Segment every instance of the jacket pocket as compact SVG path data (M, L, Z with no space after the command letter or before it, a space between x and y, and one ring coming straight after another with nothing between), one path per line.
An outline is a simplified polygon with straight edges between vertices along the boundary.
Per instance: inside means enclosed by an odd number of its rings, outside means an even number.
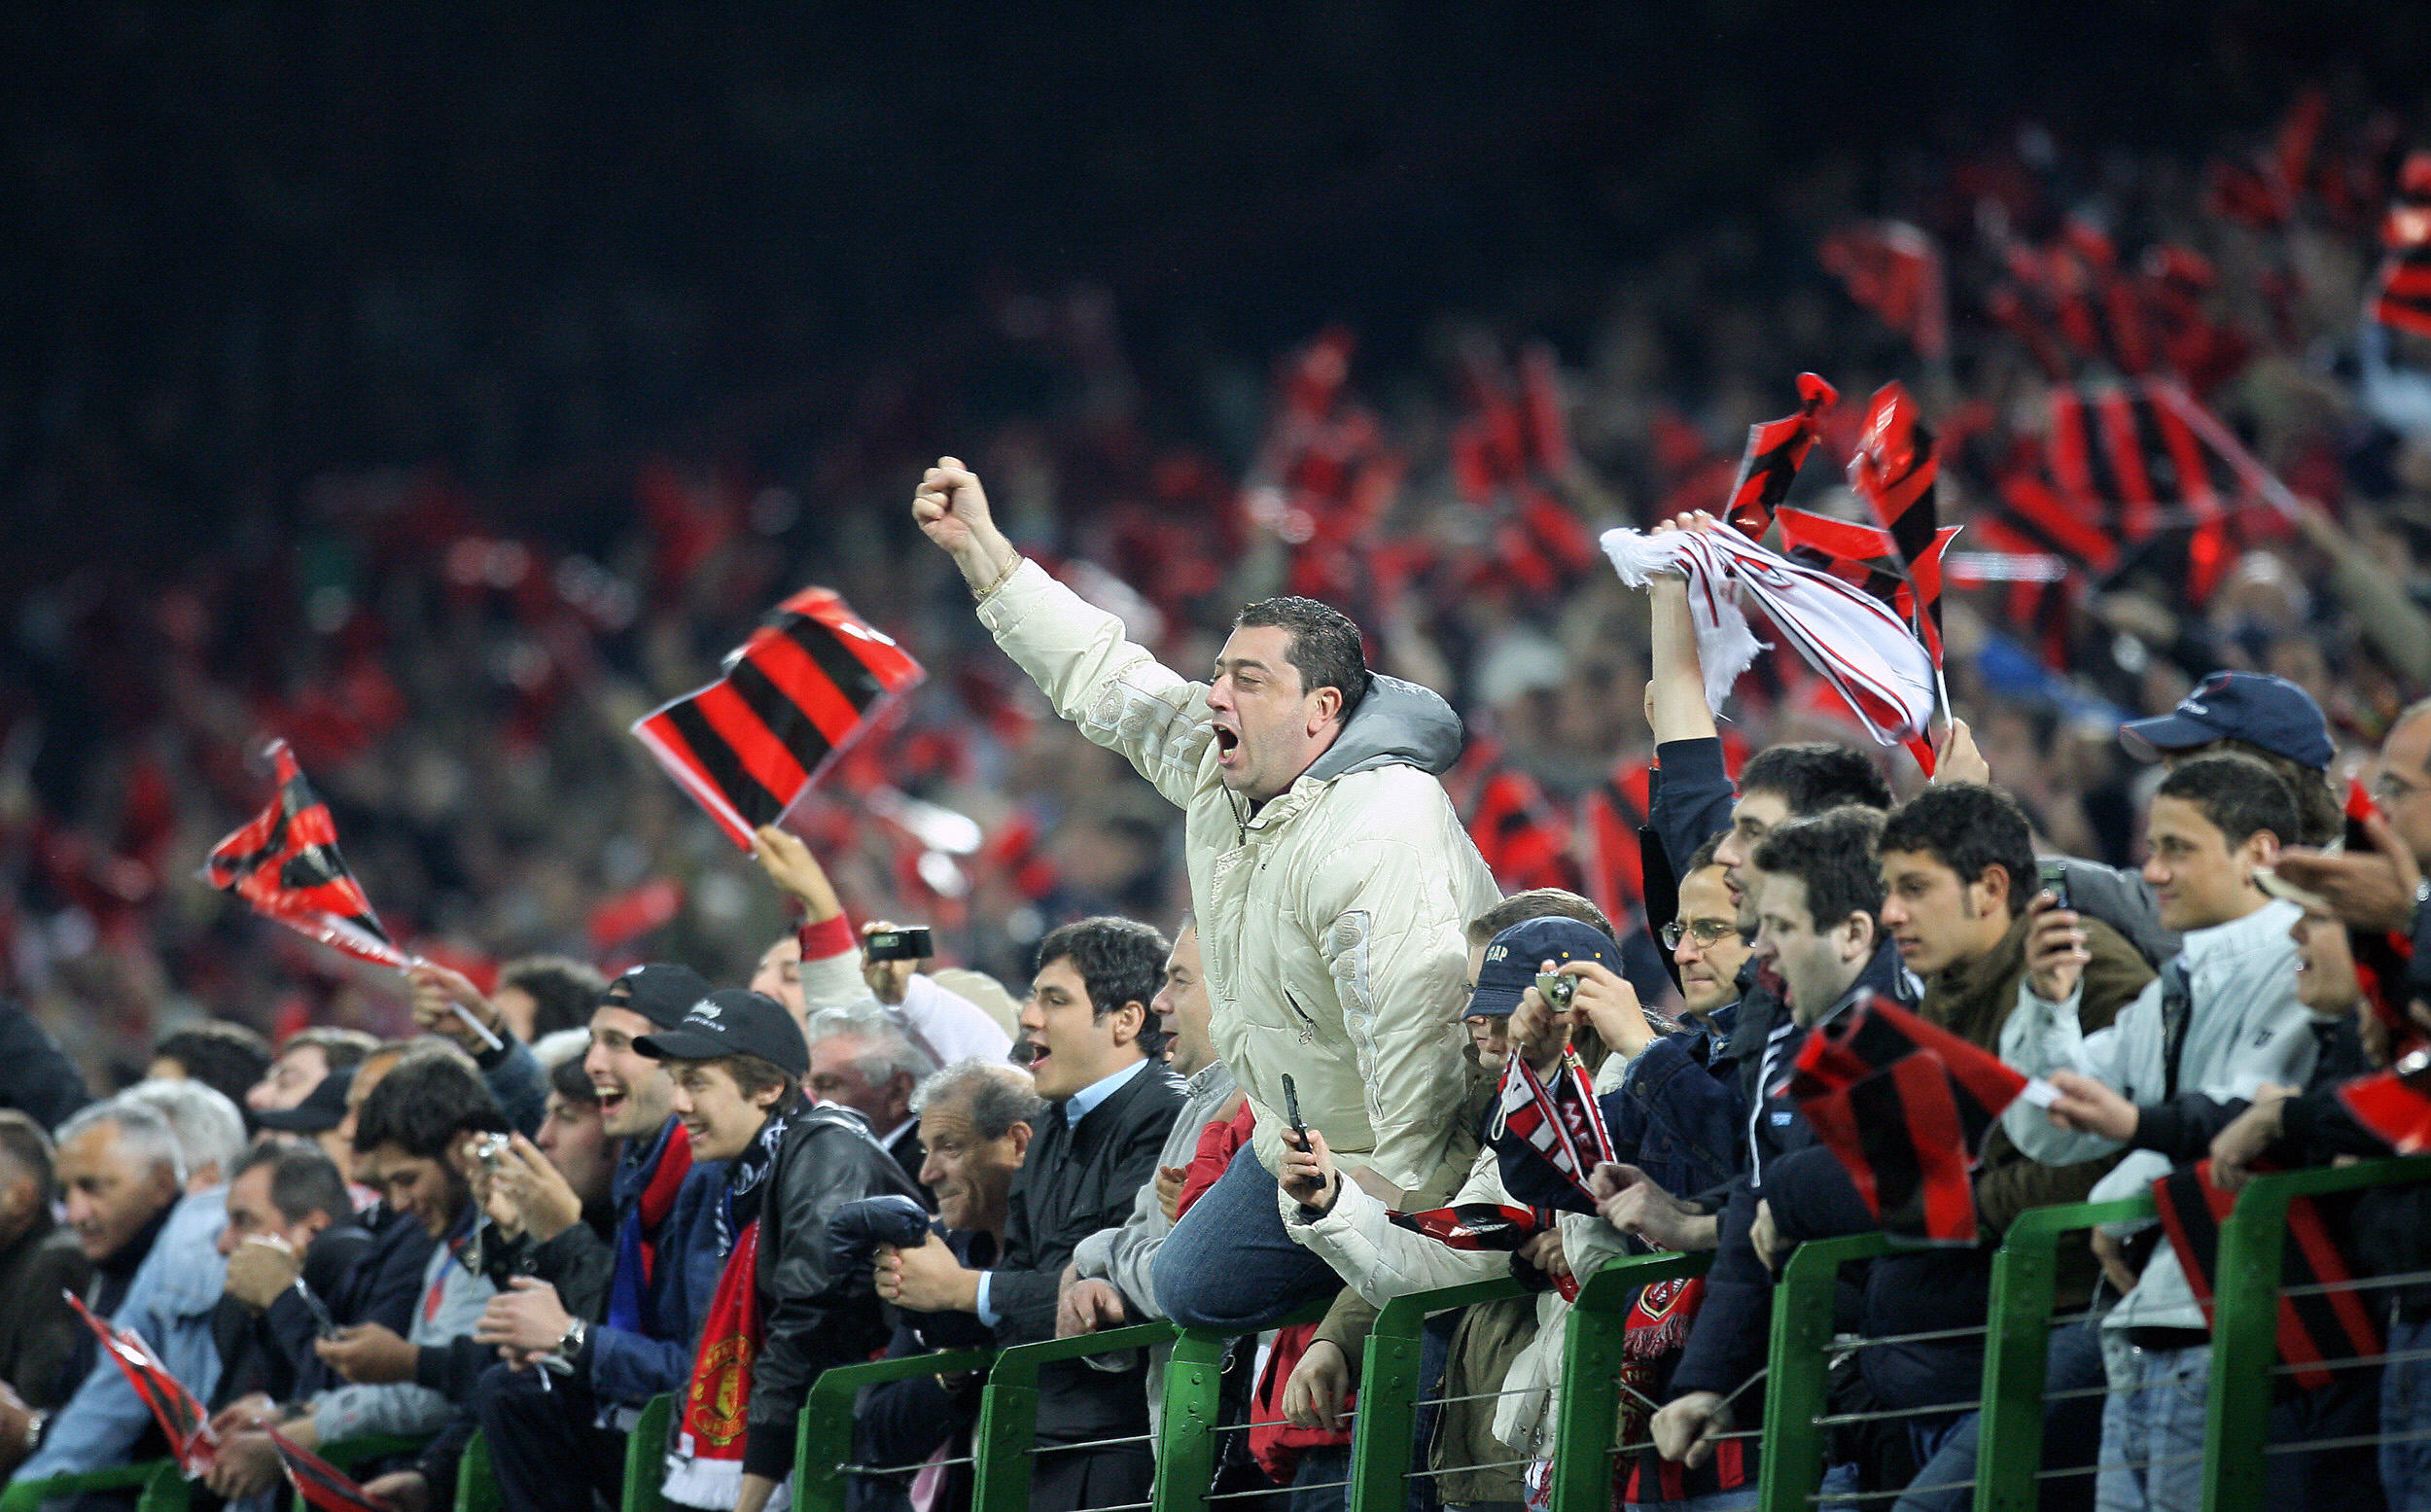
M1299 1023L1298 1037L1303 1044L1315 1044L1317 1024L1298 1003L1287 988L1283 991L1286 1002Z

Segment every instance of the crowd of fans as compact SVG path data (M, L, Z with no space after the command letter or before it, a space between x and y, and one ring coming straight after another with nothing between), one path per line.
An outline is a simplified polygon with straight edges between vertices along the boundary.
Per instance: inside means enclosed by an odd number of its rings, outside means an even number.
M870 1357L1091 1332L1145 1318L1275 1336L1238 1388L1246 1452L1222 1473L1312 1507L1340 1503L1358 1358L1376 1309L1407 1293L1517 1270L1542 1289L1435 1319L1419 1491L1448 1507L1522 1506L1546 1494L1567 1282L1635 1249L1712 1250L1703 1282L1639 1299L1615 1424L1614 1505L1721 1509L1752 1501L1772 1280L1795 1245L1879 1224L1781 1083L1806 1036L1875 1000L1901 1003L2059 1090L2003 1115L1974 1177L1983 1241L1875 1261L1845 1301L1852 1329L1922 1342L1858 1354L1837 1389L1896 1426L1836 1441L1826 1488L1942 1508L1972 1496L1974 1389L1991 1240L2029 1207L2128 1193L2206 1155L2220 1174L2388 1150L2334 1095L2431 1031L2422 979L2358 967L2349 941L2411 942L2431 857L2431 615L2416 596L2431 418L2411 340L2363 319L2374 223L2397 177L2394 128L2299 113L2263 163L2071 157L2034 131L1939 172L1905 209L1936 243L1942 339L1765 265L1850 208L1822 180L1786 194L1777 227L1697 229L1617 286L1568 354L1512 353L1492 322L1445 324L1446 381L1362 371L1339 332L1281 363L1268 404L1239 364L1208 366L1206 441L1167 440L1103 295L1002 296L934 358L870 379L852 428L793 487L747 462L653 460L635 471L630 512L581 481L583 530L508 533L439 474L325 479L286 536L254 527L167 570L119 557L27 598L13 628L29 686L0 755L1 941L17 997L0 1034L0 1450L32 1479L157 1454L150 1413L61 1302L63 1286L145 1339L217 1416L212 1494L241 1501L275 1489L271 1424L306 1447L377 1432L428 1438L369 1485L402 1512L443 1505L476 1426L510 1507L592 1507L643 1402L673 1392L667 1499L758 1512L791 1471L796 1412L820 1370ZM1715 529L1742 424L1786 410L1801 367L1855 392L1904 374L1944 430L1943 518L1986 525L2055 388L2120 377L2116 338L2074 333L2064 285L2126 249L2199 256L2202 315L2170 362L2293 495L2241 501L2216 575L2148 550L2102 574L2049 551L1987 550L1945 596L1951 705L1934 775L1870 747L1786 655L1765 660L1718 723L1676 580L1638 596L1569 549L1585 523ZM622 733L637 715L692 686L805 569L907 644L932 676L755 855L764 886ZM2175 1250L2149 1226L2099 1234L2061 1280L2049 1372L2058 1401L2045 1441L2053 1505L2191 1506L2209 1333ZM247 757L266 731L287 736L330 800L354 871L421 964L402 982L331 960L177 878L259 793ZM2288 1505L2431 1506L2424 1288L2386 1296L2387 1362L2276 1400L2271 1461ZM1034 1506L1145 1503L1159 1359L1123 1350L1041 1372ZM870 1389L857 1407L857 1494L870 1509L966 1500L977 1383L949 1375ZM1573 1050L1620 1156L1567 1175L1501 1111L1506 1070L1558 1079ZM2403 1187L2366 1195L2351 1226L2364 1274L2431 1272L2431 1211ZM893 920L932 922L953 967L863 958L860 938ZM956 404L976 444L924 474L906 525L907 456ZM1533 1232L1480 1238L1478 1207L1543 1212ZM2340 850L2349 777L2379 806ZM2055 335L1999 311L2050 295ZM989 422L974 390L1043 396ZM1795 498L1845 507L1818 466ZM1817 455L1847 455L1849 404Z

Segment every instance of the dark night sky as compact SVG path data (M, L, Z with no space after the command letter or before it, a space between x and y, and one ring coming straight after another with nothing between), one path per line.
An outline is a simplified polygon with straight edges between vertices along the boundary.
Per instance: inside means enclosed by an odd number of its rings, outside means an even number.
M1956 146L2030 113L2068 139L2201 150L2224 130L2267 129L2297 80L2406 107L2431 38L2424 9L2387 4L2055 4L2045 0L1835 9L1756 3L1394 5L1379 0L1221 6L916 3L665 5L365 3L255 5L107 0L88 7L10 9L0 38L14 63L5 89L8 313L0 317L0 483L21 507L28 477L67 469L170 467L196 502L251 486L279 490L316 470L480 450L433 415L480 385L589 381L605 395L597 433L625 438L910 338L992 278L1109 283L1135 336L1180 323L1258 351L1342 313L1390 343L1434 310L1605 275L1685 220L1740 213L1824 154ZM547 465L585 442L551 431L490 459L501 466Z

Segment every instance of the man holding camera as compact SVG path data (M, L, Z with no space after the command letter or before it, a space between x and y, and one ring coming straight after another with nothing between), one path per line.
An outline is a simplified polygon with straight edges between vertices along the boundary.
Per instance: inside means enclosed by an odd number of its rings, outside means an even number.
M912 508L922 531L956 561L996 639L1090 740L1117 751L1185 814L1186 859L1213 1002L1213 1039L1253 1108L1257 1135L1160 1247L1153 1271L1158 1303L1175 1322L1238 1331L1264 1327L1339 1284L1330 1268L1286 1234L1279 1186L1284 1072L1294 1074L1304 1120L1321 1130L1344 1166L1393 1207L1430 1207L1462 1178L1473 1150L1458 1008L1465 993L1463 924L1498 900L1499 891L1436 778L1460 754L1462 729L1447 704L1425 688L1368 673L1357 627L1335 610L1300 597L1280 598L1243 610L1207 684L1191 683L1123 637L1122 625L1023 560L994 524L977 476L948 457L928 472Z

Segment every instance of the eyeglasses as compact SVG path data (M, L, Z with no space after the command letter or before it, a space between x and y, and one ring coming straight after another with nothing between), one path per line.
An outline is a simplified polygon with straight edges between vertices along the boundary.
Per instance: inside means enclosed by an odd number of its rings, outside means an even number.
M2384 770L2376 777L2371 786L2372 793L2377 802L2384 808L2394 807L2425 791L2423 786Z
M1724 938L1739 933L1736 922L1709 918L1683 922L1676 920L1662 927L1659 937L1667 950L1678 950L1684 936L1693 938L1700 951L1710 947Z

